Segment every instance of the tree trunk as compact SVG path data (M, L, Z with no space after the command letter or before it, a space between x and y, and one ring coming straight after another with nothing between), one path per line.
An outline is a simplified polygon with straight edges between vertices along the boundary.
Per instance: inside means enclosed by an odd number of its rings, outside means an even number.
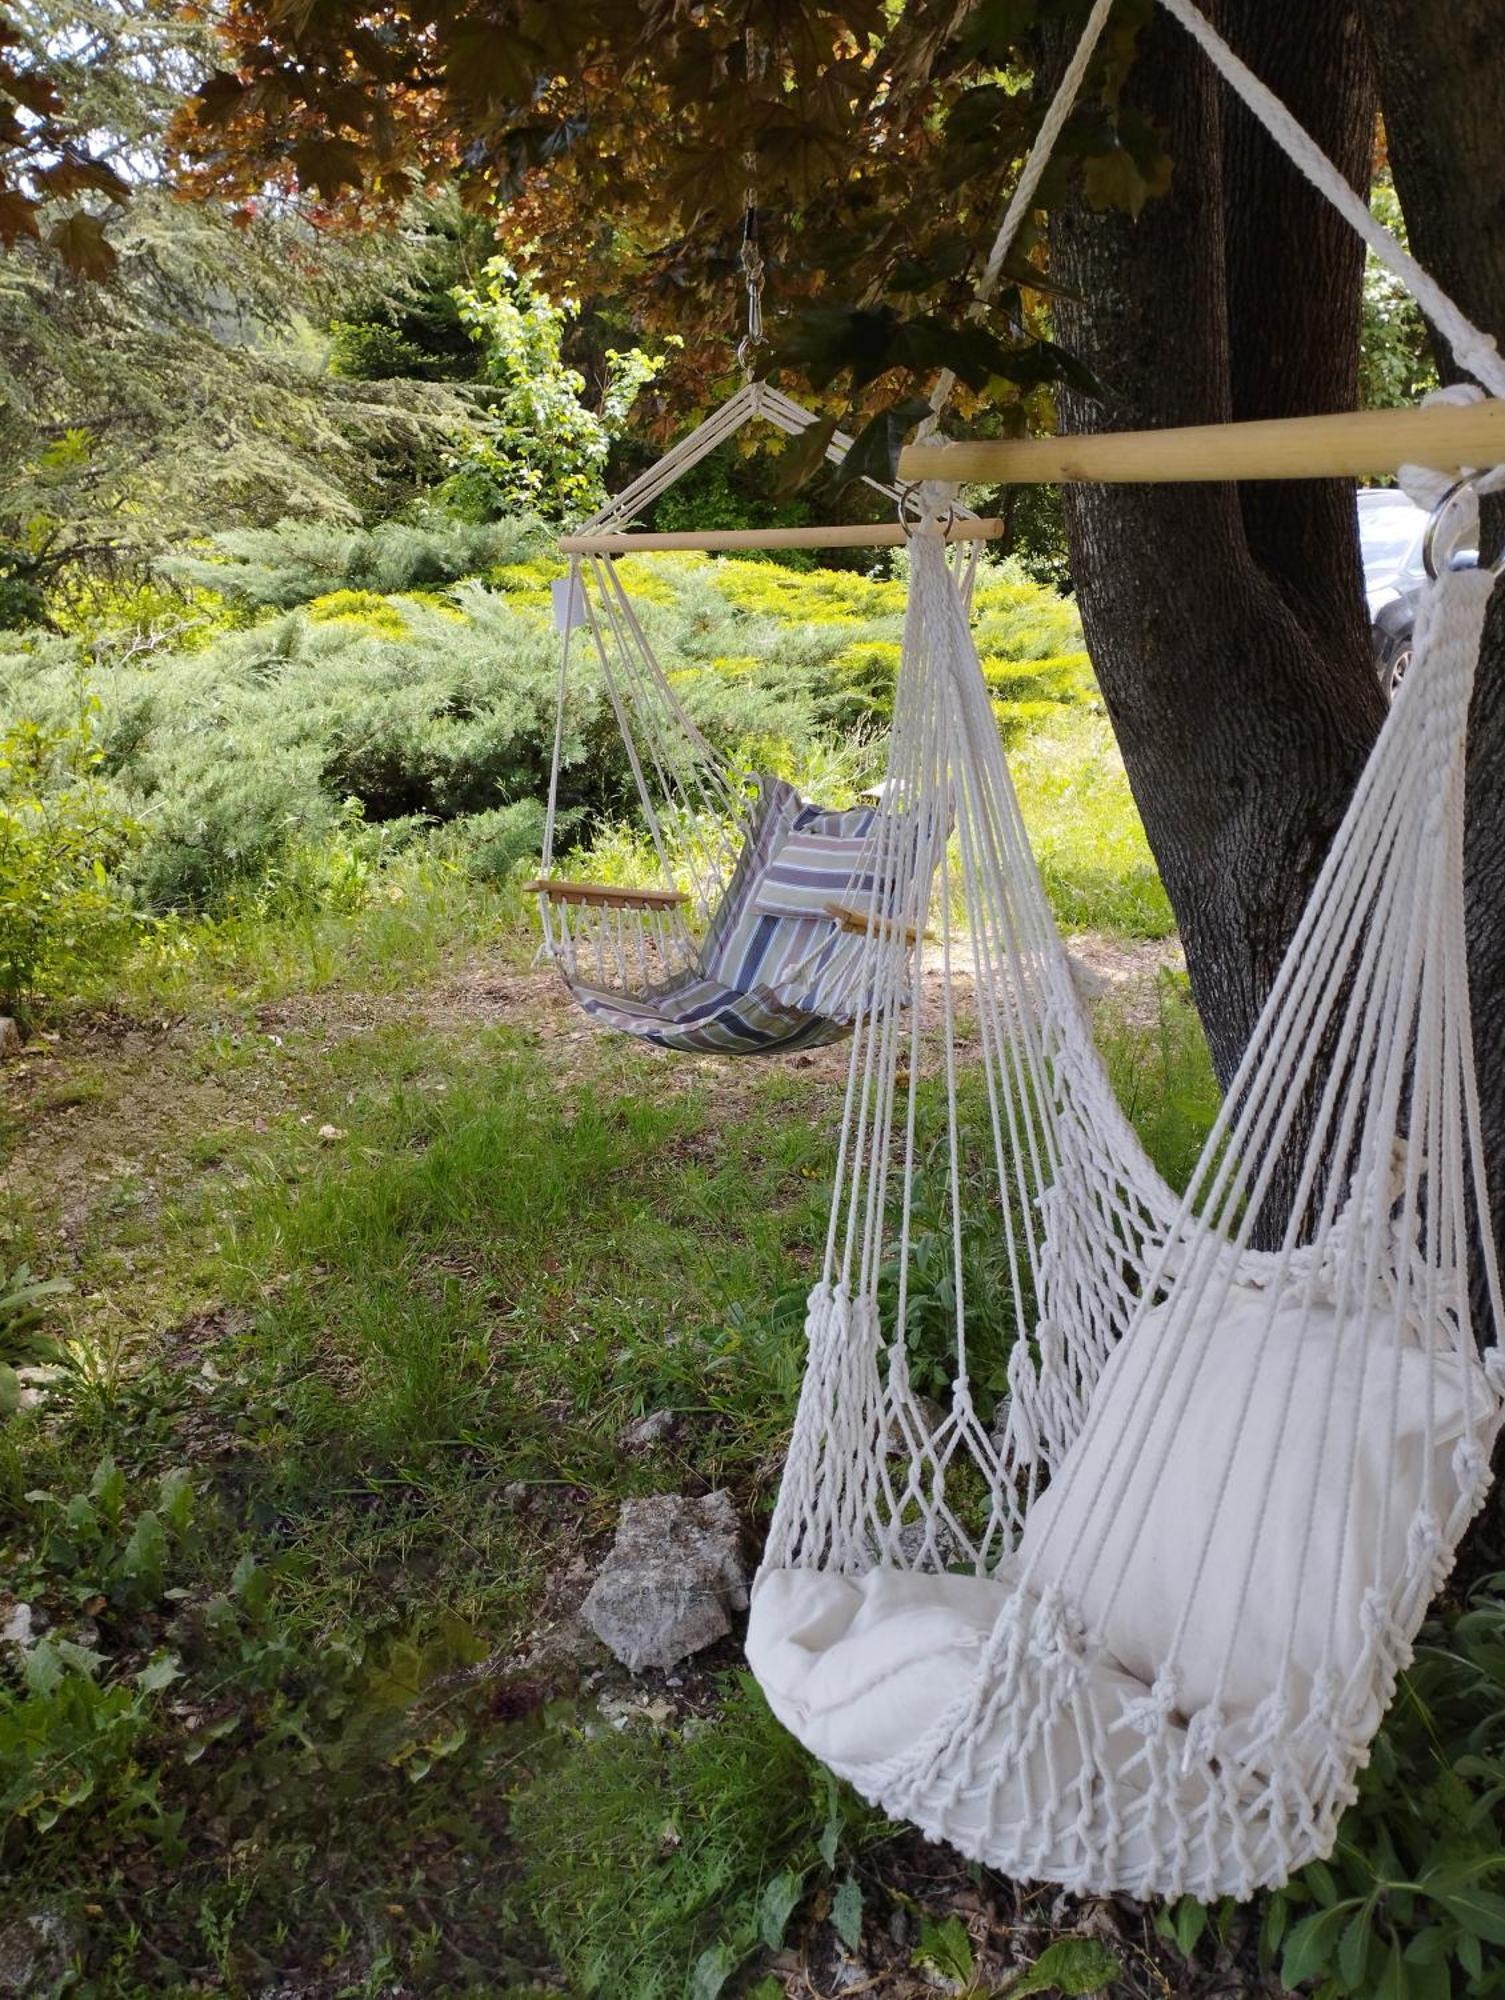
M1352 484L1327 482L1303 487L1071 487L1066 524L1086 636L1148 836L1180 924L1193 993L1220 1077L1226 1084L1245 1047L1311 885L1384 715L1362 608ZM1060 308L1063 333L1110 388L1110 407L1063 396L1064 428L1130 428L1352 408L1356 396L1361 255L1348 230L1225 94L1205 59L1170 17L1157 13L1145 31L1124 95L1165 129L1174 172L1170 191L1134 219L1071 205L1053 218L1052 268L1083 300ZM1373 113L1368 56L1353 0L1230 0L1221 17L1237 43L1258 19L1258 67L1358 183L1367 181Z

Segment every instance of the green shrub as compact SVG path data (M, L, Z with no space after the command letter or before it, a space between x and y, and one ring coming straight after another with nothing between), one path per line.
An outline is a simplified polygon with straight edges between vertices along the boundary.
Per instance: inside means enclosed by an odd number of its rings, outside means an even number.
M98 969L116 959L131 937L134 916L116 885L115 874L135 846L138 830L100 779L103 752L94 734L95 703L79 699L75 682L71 703L53 723L22 717L11 722L0 737L0 1010L24 1014L39 996L66 990L81 971Z
M543 536L538 523L525 519L474 524L438 517L422 523L389 522L372 529L339 527L320 522L285 521L272 528L227 532L211 537L202 550L165 558L159 567L178 583L210 590L249 610L288 609L342 589L391 593L450 583L529 556Z
M711 2000L760 1947L778 1948L799 1905L819 1884L838 1880L839 1918L855 1947L862 1900L850 1864L889 1832L883 1818L836 1784L775 1721L751 1677L739 1674L714 1722L690 1721L677 1731L642 1726L617 1732L598 1724L571 1737L561 1754L546 1760L512 1802L512 1834L525 1866L522 1899L528 1916L542 1932L574 1990L615 2000Z

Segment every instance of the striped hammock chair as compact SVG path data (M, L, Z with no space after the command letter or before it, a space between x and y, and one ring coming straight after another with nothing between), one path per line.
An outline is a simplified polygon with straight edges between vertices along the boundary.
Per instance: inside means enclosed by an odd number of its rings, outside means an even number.
M1469 700L1493 574L1445 567L1421 603L1413 665L1397 694L1185 1197L1162 1181L1113 1095L1043 891L938 525L948 492L929 488L930 521L911 541L910 596L878 853L913 878L935 867L938 942L863 963L824 1266L808 1300L808 1364L780 1494L752 1603L747 1655L776 1713L815 1754L885 1809L1007 1873L1098 1893L1244 1897L1327 1852L1426 1610L1487 1490L1505 1408L1504 1310L1489 1216L1470 1013L1461 856ZM1345 183L1186 0L1164 0L1298 164L1365 232L1494 396L1505 396L1500 356L1365 212ZM1110 9L1101 1L1041 137L1048 151ZM947 800L955 837L923 853L924 815L893 811L892 800ZM941 964L943 1019L926 1028L918 1002L927 958ZM970 971L976 1018L958 1021L957 959Z
M925 921L929 884L879 873L875 805L833 811L803 800L790 783L765 773L740 781L717 756L680 699L624 583L615 553L575 556L555 595L562 635L558 706L538 895L544 954L559 968L579 1006L593 1022L665 1048L692 1053L764 1054L832 1043L848 1035L858 1007L869 925L903 958ZM572 634L583 631L620 733L659 874L656 884L642 888L575 880L554 872L561 778L570 727ZM754 418L796 437L817 419L767 382L751 381L586 524L581 535L617 532L694 465ZM976 545L954 572L953 588L970 597ZM826 455L839 463L852 441L837 432Z

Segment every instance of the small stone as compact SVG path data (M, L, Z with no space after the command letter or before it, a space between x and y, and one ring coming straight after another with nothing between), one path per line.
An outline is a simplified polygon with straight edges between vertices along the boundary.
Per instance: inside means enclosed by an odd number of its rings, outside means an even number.
M1082 999L1090 1004L1100 1000L1110 991L1110 983L1107 978L1079 956L1068 951L1067 955L1070 971L1078 992Z
M739 1521L729 1495L719 1490L698 1498L665 1495L623 1501L615 1542L580 1609L584 1620L620 1662L636 1673L650 1667L668 1669L729 1633L735 1613L745 1610L748 1600Z
M650 1450L669 1441L678 1427L678 1413L667 1408L646 1413L628 1423L620 1434L619 1444L622 1450L640 1452Z
M23 1051L23 1043L19 1027L13 1018L6 1016L0 1016L0 1061L20 1056Z
M48 1392L67 1377L68 1370L60 1366L41 1364L27 1364L14 1370L19 1386L18 1406L23 1409L37 1407L43 1402Z
M319 1127L317 1136L322 1143L333 1143L343 1139L346 1135L345 1130L331 1123L327 1123Z
M936 1522L927 1539L926 1523L915 1520L900 1531L897 1544L898 1553L908 1567L918 1566L924 1558L926 1568L947 1569L963 1560L964 1554L953 1532L944 1521Z
M32 1995L57 1990L84 1949L85 1931L79 1919L58 1906L48 1904L0 1927L0 1996Z
M0 1626L0 1643L11 1644L24 1651L33 1643L33 1610L27 1602L16 1602L5 1614Z

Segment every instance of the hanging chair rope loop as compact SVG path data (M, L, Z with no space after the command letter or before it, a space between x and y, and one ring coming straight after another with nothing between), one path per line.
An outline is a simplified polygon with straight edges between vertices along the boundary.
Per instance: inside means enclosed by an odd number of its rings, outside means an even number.
M749 1624L746 1653L774 1711L803 1743L876 1805L1005 1873L1097 1894L1246 1898L1328 1853L1425 1614L1486 1494L1505 1415L1505 1304L1494 1241L1471 1011L1463 867L1468 715L1494 574L1449 566L1420 595L1413 664L1396 693L1187 1186L1173 1189L1154 1168L1115 1095L1032 853L967 611L936 526L948 503L946 453L931 446L897 501L909 552L908 600L879 833L936 919L932 971L924 932L880 960L874 924L866 942L823 1268L809 1295L807 1368ZM1505 401L1455 426L1461 451L1425 482L1436 568L1448 519L1502 474L1470 475ZM1436 290L1413 285L1446 334L1495 390L1493 348ZM1038 183L1042 144L1022 175L996 261ZM1402 423L1414 457L1436 448L1439 423ZM1218 42L1214 60L1241 95L1254 81ZM1326 192L1330 165L1308 144L1301 169ZM1212 35L1187 0L1164 1L1205 42ZM1288 117L1252 107L1290 152ZM972 1005L964 1015L958 972L969 955ZM1274 1206L1278 1243L1255 1247ZM1185 477L1232 477L1225 459Z

